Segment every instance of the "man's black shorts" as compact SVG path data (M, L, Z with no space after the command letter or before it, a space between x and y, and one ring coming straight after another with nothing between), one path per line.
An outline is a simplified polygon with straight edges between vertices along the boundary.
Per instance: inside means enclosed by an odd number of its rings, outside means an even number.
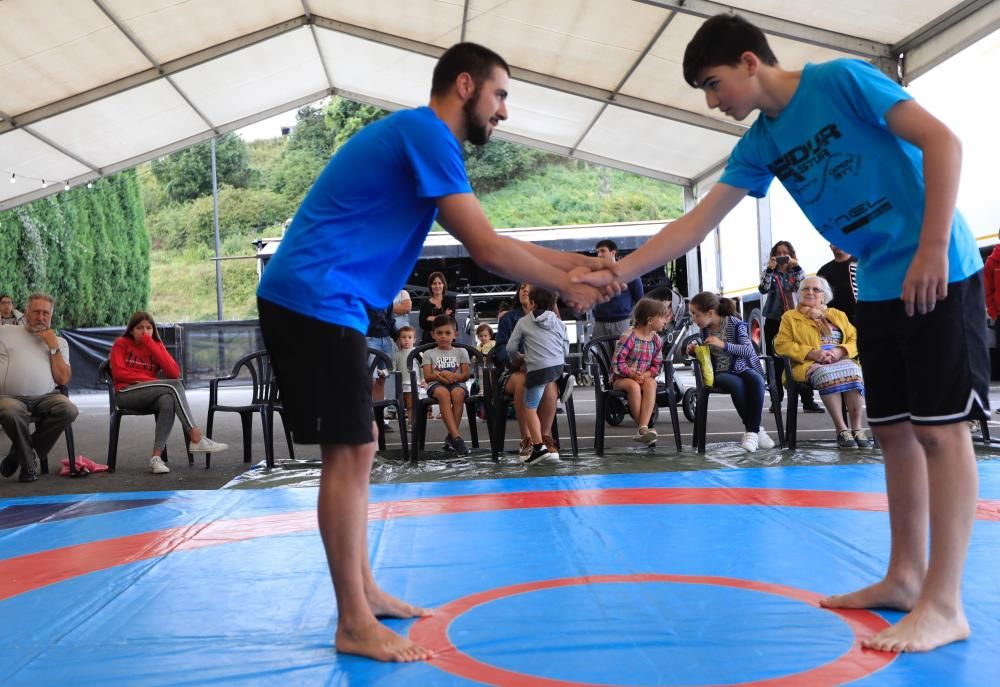
M373 442L373 416L371 389L372 383L367 364L367 339L359 331L310 318L258 297L260 325L278 382L285 419L289 424L294 442L305 444L338 444L359 445Z
M904 421L925 425L945 424L972 419L988 418L990 366L982 272L949 285L947 295L929 314L907 317L902 300L857 302L856 314L860 359L863 371L867 411L870 424L874 426Z

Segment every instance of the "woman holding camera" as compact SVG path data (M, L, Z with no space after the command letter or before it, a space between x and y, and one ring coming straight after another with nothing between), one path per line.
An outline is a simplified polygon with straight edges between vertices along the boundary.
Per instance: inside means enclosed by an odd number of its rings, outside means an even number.
M769 260L762 274L758 290L765 296L762 312L764 319L764 336L769 354L774 352L773 341L778 332L783 314L787 311L795 308L794 298L805 275L796 258L795 250L790 242L782 240L775 243L770 252ZM823 412L810 391L803 395L802 403L804 412ZM779 394L783 393L779 386Z

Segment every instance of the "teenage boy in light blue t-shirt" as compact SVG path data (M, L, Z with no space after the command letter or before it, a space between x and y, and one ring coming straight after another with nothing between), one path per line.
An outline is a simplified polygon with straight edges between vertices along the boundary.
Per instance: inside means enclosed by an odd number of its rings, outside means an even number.
M507 114L508 65L499 55L481 46L463 42L445 51L434 68L429 106L395 113L361 130L338 150L305 198L277 251L264 271L257 295L261 329L274 367L289 427L296 443L319 444L323 459L318 504L319 526L334 585L338 612L335 649L384 661L412 661L430 658L431 652L377 622L376 617L416 617L429 612L386 594L376 583L370 567L366 543L368 483L375 451L371 389L366 362L366 307L387 308L414 267L426 235L435 219L465 245L473 259L488 271L518 281L529 279L557 290L578 310L618 292L617 284L601 289L570 280L581 273L607 266L603 260L554 251L496 235L471 191L462 158L461 142L483 145Z
M884 579L862 590L822 600L825 607L854 608L886 607L909 611L898 623L863 642L866 647L888 651L926 651L970 635L960 596L961 577L975 513L977 484L975 456L965 421L988 415L989 366L980 257L971 233L955 207L961 158L959 139L897 85L869 65L855 60L836 60L794 72L780 67L762 32L739 16L724 14L708 19L687 46L684 59L684 80L705 92L707 104L740 122L757 109L760 116L734 149L723 176L700 203L607 272L582 278L594 285L630 279L693 249L747 195L762 197L774 177L782 183L825 239L859 258L857 323L869 418L884 453L892 541L890 561ZM931 550L927 564L928 520Z

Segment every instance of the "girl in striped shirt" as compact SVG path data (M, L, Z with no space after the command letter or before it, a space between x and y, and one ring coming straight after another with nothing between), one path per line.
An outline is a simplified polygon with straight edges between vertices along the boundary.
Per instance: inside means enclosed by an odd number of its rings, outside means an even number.
M734 405L746 429L739 445L745 450L751 453L759 448L773 448L774 442L761 427L761 419L766 383L759 356L748 333L747 323L738 317L735 301L709 292L701 292L691 299L689 309L692 319L700 329L700 341L710 346L714 377L714 386L731 394ZM688 355L693 354L693 343L688 346Z
M632 440L651 446L656 442L657 436L655 429L648 427L654 407L657 388L656 379L660 372L662 361L662 341L659 334L671 318L670 306L666 302L649 298L641 298L633 310L633 326L623 334L617 343L612 358L612 388L626 392L629 412L639 428Z

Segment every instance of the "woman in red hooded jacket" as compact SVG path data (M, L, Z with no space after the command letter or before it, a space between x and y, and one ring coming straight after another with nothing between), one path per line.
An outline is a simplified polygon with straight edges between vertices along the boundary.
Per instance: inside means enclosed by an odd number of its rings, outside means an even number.
M156 413L156 426L150 468L153 474L169 473L169 469L161 457L176 414L190 442L190 452L214 452L226 449L228 445L211 440L195 425L182 382L179 380L180 368L162 343L152 316L145 311L137 311L130 319L125 332L113 345L110 358L110 369L117 393L118 408Z

